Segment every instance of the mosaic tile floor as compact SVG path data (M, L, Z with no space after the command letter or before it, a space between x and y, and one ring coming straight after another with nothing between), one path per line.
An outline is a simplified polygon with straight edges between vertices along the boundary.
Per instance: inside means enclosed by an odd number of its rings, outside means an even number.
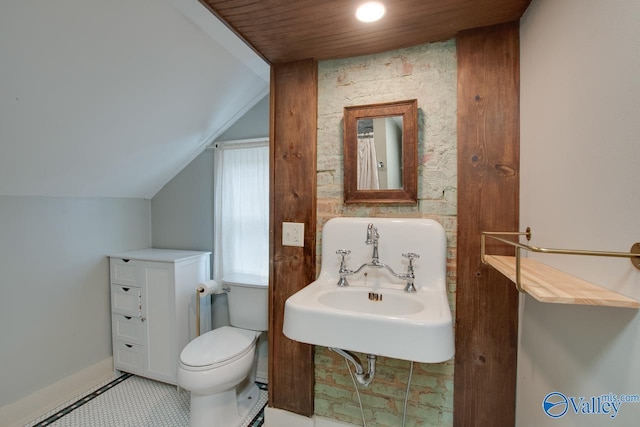
M42 427L46 426L65 427L189 427L189 393L185 391L179 392L175 386L128 374L120 376L90 390L84 395L62 406L32 422L24 427ZM258 427L264 424L264 408L267 402L266 384L259 384L260 396L258 403L245 420L242 427Z

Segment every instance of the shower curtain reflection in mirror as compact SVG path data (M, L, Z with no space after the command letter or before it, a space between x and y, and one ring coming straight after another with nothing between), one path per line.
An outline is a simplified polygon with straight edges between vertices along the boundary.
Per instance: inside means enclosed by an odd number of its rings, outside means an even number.
M380 188L377 166L378 164L374 139L371 133L358 134L358 154L357 167L358 169L357 190L376 190Z

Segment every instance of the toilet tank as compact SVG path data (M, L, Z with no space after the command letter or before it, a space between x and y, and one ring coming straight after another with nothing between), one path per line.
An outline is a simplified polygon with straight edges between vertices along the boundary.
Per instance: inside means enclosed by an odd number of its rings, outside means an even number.
M223 288L228 288L227 294L229 309L230 324L235 327L259 331L266 331L268 328L268 278L264 276L245 274L232 274L223 278L222 281Z

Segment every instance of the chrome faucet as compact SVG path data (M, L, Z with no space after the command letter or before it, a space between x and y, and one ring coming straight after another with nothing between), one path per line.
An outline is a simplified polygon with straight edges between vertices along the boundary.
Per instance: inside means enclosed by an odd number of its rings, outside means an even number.
M341 257L339 272L339 279L336 286L343 287L349 286L347 276L359 273L364 267L383 268L390 272L394 276L402 280L406 280L405 292L412 293L417 292L414 284L415 276L414 271L413 260L421 257L417 254L412 252L402 254L402 256L408 259L409 263L406 274L397 273L388 265L379 261L378 247L379 235L377 228L371 223L367 227L367 233L365 243L367 245L373 245L373 252L371 262L365 263L355 270L350 270L346 268L345 256L351 253L351 250L340 249L335 253Z
M373 245L372 264L375 266L380 264L379 261L378 248L379 234L377 229L371 222L367 228L367 233L366 237L365 244L369 245Z

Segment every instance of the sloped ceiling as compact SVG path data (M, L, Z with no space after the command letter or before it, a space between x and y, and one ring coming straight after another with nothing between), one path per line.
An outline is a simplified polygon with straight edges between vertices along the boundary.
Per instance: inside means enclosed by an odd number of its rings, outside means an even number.
M150 198L206 146L268 92L269 66L196 0L58 0L54 1L2 0L0 8L0 195L111 197Z

